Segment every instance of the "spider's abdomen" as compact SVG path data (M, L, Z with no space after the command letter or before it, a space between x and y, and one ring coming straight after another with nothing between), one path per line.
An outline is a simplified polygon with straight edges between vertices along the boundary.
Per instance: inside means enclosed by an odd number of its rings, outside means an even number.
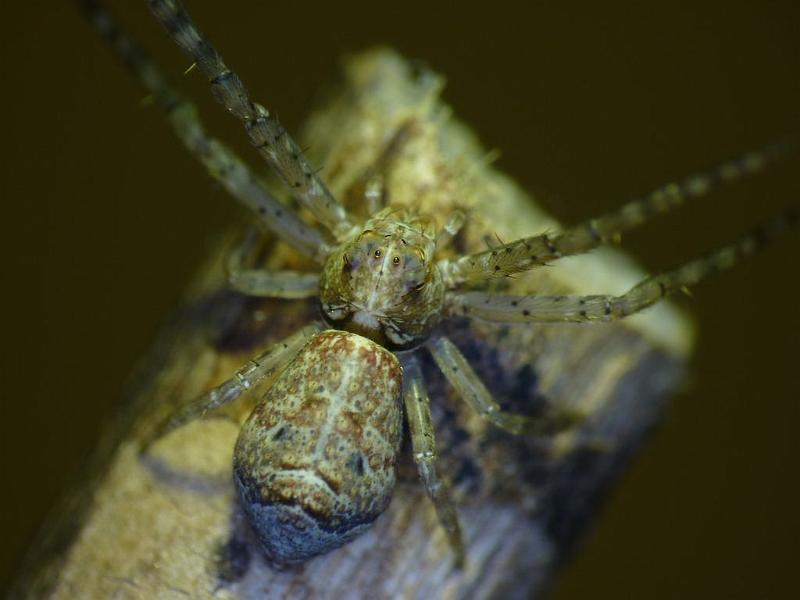
M244 508L259 539L269 557L279 563L301 562L343 545L368 527L388 505L395 482L395 461L401 440L402 426L401 396L402 388L402 369L392 353L364 337L341 331L326 331L314 337L281 374L244 424L237 441L234 456L234 475Z

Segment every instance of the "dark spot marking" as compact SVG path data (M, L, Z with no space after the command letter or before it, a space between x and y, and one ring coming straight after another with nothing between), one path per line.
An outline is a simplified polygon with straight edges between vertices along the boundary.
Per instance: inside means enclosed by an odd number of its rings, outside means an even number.
M283 439L286 435L287 431L287 427L286 426L282 426L273 434L272 439L273 441L277 441Z
M359 476L363 476L365 472L364 463L364 459L363 455L359 452L354 452L348 460L347 465L355 474Z

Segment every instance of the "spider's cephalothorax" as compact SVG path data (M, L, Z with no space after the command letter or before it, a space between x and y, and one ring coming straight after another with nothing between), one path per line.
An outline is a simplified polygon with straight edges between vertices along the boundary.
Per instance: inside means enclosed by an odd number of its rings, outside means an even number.
M444 288L438 266L432 261L436 245L435 230L431 221L415 217L406 212L386 209L368 221L362 231L333 250L324 265L320 279L320 297L323 316L334 327L358 333L392 349L406 349L416 346L427 338L431 330L441 318L444 296Z
M464 552L459 523L445 479L437 473L435 439L427 391L415 354L405 352L401 363L390 350L409 350L422 344L458 395L488 422L515 435L553 430L537 419L504 411L458 349L436 325L445 317L459 316L502 323L559 322L605 322L634 314L755 252L766 240L797 219L792 211L733 243L661 275L646 278L622 295L510 295L488 290L488 281L552 263L562 257L584 253L720 184L760 170L770 160L785 154L786 145L772 146L724 164L713 171L664 186L609 213L555 233L541 233L462 256L435 260L434 253L452 239L464 222L464 214L455 210L437 233L432 223L405 211L388 208L371 217L359 232L351 217L304 158L301 150L269 111L252 101L242 82L203 35L177 0L148 0L152 12L208 79L215 97L242 123L253 146L287 184L295 200L319 223L314 227L277 199L232 151L207 134L193 107L181 99L139 47L119 30L109 14L94 0L81 0L93 24L109 41L168 116L178 136L217 180L264 225L306 259L323 267L320 273L245 268L239 259L230 261L230 283L242 293L277 298L319 297L326 325L348 332L323 332L323 323L312 323L256 357L222 384L184 406L157 427L143 443L144 448L161 435L240 397L260 382L272 376L272 387L241 430L233 461L240 496L268 555L284 562L303 561L346 542L372 522L388 504L394 482L394 464L400 444L400 419L404 408L417 469L459 563L463 562Z

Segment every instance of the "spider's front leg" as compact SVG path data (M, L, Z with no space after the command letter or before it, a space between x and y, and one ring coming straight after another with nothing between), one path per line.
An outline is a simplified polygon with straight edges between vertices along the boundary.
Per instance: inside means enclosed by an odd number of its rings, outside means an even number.
M442 260L439 264L444 281L451 288L466 283L476 283L529 270L549 263L562 257L584 253L615 239L623 232L642 224L654 216L666 213L682 204L688 199L705 195L716 186L734 182L745 176L761 171L767 164L780 158L795 147L791 143L773 145L721 165L708 173L691 176L681 181L661 187L641 198L632 201L605 215L585 221L560 233L537 235L521 239L475 254L464 256L456 260Z
M465 560L465 552L460 524L457 513L451 498L451 492L446 480L440 478L436 469L436 444L430 409L430 402L420 370L415 357L411 356L404 363L404 402L413 448L413 457L423 484L434 505L439 521L445 532L453 552L456 568L463 568Z
M272 345L265 351L249 361L230 378L218 386L210 390L189 403L179 408L147 433L141 442L141 452L147 452L152 444L176 429L238 399L246 392L265 378L279 372L294 358L309 339L324 329L322 323L316 322L304 327L283 340Z
M645 279L621 296L593 295L587 296L519 296L479 292L449 293L446 297L447 310L451 313L496 322L573 322L606 321L623 318L640 311L656 303L669 294L695 284L712 274L731 267L740 260L753 254L772 238L797 222L799 214L788 212L735 242L667 273Z
M181 3L176 0L148 0L151 11L170 36L191 58L200 70L208 79L214 96L230 113L242 121L250 141L264 159L284 181L295 198L313 214L315 218L340 241L352 232L353 224L346 210L333 196L305 158L300 148L273 114L262 106L252 101L240 77L227 66L219 52L198 29Z
M96 0L78 0L80 6L90 23L109 44L125 64L136 79L152 96L156 103L165 113L177 136L183 144L205 167L211 176L215 179L235 198L254 214L255 218L303 255L321 264L329 249L324 237L317 229L303 222L294 211L276 199L238 156L221 142L207 134L195 107L184 99L170 84L169 80L141 47L120 28L109 11Z

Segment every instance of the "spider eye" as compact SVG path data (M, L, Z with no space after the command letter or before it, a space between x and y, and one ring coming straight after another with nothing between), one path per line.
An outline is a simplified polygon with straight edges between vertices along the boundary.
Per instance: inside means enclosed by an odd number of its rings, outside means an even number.
M400 259L398 256L394 256L392 260L393 264L397 265L398 264L400 263Z
M426 284L426 280L425 282L424 280L413 287L414 291L418 291L422 289Z
M374 257L376 258L380 258L382 254L381 250L379 249L378 249L374 251Z

